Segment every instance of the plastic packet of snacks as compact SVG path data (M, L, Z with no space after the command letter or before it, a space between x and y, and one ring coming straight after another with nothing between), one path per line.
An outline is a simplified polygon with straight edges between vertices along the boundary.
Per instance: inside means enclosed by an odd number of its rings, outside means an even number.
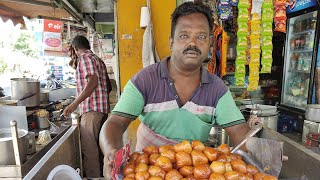
M249 0L239 0L238 7L244 7L248 8L250 4Z
M247 79L249 79L249 83L247 89L249 91L253 91L257 90L259 81L259 76L255 77L248 76L250 77Z
M247 36L242 34L239 34L237 37L237 46L240 47L246 47L247 45Z
M254 49L260 49L261 45L261 43L260 39L255 39L257 38L253 39L252 38L250 39L251 43L251 48Z
M235 72L238 74L244 74L246 71L245 67L246 61L236 61L236 68Z
M230 0L229 3L230 5L234 6L238 6L239 1L237 0Z
M239 8L238 13L238 20L248 21L249 15L249 13L248 8Z
M272 47L264 47L263 45L262 50L262 61L272 59Z
M218 7L221 21L222 20L227 20L233 17L232 8L230 4L220 4Z
M274 30L276 31L285 33L286 31L286 18L275 18L274 25L275 23L275 28Z
M248 33L248 26L247 21L238 20L238 34L243 34L247 35Z
M235 85L238 86L244 86L245 78L245 74L243 73L238 73L240 74L236 73L234 77L235 77Z
M260 64L255 64L249 63L249 76L252 77L259 77Z
M236 49L237 47L237 54L236 61L241 60L239 61L244 60L246 59L246 48L244 47L238 47L237 45Z
M261 73L271 73L272 63L272 58L270 59L263 59L261 62L262 68L261 69Z
M262 36L262 46L265 47L272 47L272 35L264 35L266 36Z
M267 21L272 22L273 20L274 11L272 7L265 7L267 8L263 8L262 11L262 21Z
M124 176L122 172L123 167L125 167L130 156L130 152L131 140L129 140L129 142L122 148L115 153L114 159L114 163L113 168L111 173L112 177L113 180L121 180L125 177Z
M269 34L272 35L273 34L272 23L273 22L264 22L263 20L262 25L262 34L265 35Z

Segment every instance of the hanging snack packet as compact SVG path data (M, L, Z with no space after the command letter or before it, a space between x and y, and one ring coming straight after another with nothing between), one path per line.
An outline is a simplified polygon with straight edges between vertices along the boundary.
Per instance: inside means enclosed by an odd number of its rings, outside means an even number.
M235 72L238 74L245 74L246 70L245 67L246 61L236 61L236 68Z
M236 61L245 61L246 59L246 48L245 47L241 47L237 46L236 49L237 47L237 54Z
M260 21L252 21L251 24L251 34L258 35L262 34L261 33L261 25Z
M272 35L273 33L272 26L272 22L264 22L263 20L262 25L262 34L264 35L268 35L266 34Z
M272 22L273 20L273 12L274 14L273 8L269 7L271 8L263 8L262 11L262 21L267 22L265 21Z
M250 0L239 0L238 7L240 8L244 7L248 8L250 4L249 1Z
M251 13L253 13L251 14L256 13L260 15L261 13L262 5L264 1L265 0L253 0L252 3L252 8Z
M259 21L260 23L261 18L261 14L256 13L252 13L254 14L251 14L251 20L254 21Z
M286 11L285 6L275 6L274 18L286 18Z
M248 33L247 21L240 21L239 19L238 24L238 34L242 34L247 35Z
M238 6L238 0L230 0L229 3L231 6Z
M265 59L261 62L262 68L261 69L261 73L271 73L272 65L272 59Z
M237 46L240 47L247 47L247 36L245 35L239 34L237 37Z
M237 74L236 72L235 77L235 85L238 86L244 86L245 78L245 74Z
M264 0L263 5L263 6L266 5L272 6L273 4L273 0Z
M254 49L260 49L261 45L261 42L259 38L252 38L250 39L251 45L251 47L249 48Z
M220 3L218 7L220 16L221 21L222 20L227 20L233 17L232 12L232 8L230 4L222 4Z
M255 64L249 63L249 77L259 77L260 64Z
M266 36L262 36L262 46L265 47L272 47L272 36L268 35L264 35Z
M286 31L286 19L284 18L275 18L274 24L275 22L275 27L274 31L281 32L285 33Z
M248 21L249 15L249 13L248 8L239 8L238 11L238 20Z
M262 47L262 61L270 60L271 59L272 61L272 47L268 47L270 46L266 47Z
M259 77L253 77L249 76L248 80L249 78L249 84L247 88L248 91L253 91L257 90L259 81Z

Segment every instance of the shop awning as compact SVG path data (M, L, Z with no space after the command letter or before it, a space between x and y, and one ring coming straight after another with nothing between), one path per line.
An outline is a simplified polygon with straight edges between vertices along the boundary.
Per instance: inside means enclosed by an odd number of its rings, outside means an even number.
M0 3L0 17L1 17L3 21L8 21L6 20L11 19L15 25L16 24L20 23L24 24L23 18L22 17L24 16L28 18L36 18L38 17L50 19L54 19L69 18L72 16L62 5L56 4L55 5L54 1L48 0L2 0Z

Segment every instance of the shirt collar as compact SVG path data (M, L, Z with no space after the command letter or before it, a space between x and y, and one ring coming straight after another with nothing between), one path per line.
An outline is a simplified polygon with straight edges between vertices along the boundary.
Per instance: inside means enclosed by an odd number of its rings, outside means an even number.
M170 79L168 68L168 61L170 60L170 56L166 57L160 62L160 70L159 72L162 78L165 78ZM211 76L211 75L207 70L202 67L201 68L201 82L202 84L211 83L213 82L213 76Z
M91 53L93 52L89 49L85 50L81 55L81 56L85 54Z

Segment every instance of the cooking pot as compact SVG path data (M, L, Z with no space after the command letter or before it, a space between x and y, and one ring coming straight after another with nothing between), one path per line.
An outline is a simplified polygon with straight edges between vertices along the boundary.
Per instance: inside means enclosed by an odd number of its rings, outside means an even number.
M34 107L39 105L40 103L40 83L37 79L27 78L12 78L11 81L11 91L12 95L11 99L14 100L19 100L18 104L19 106Z
M261 120L264 125L275 131L277 131L278 123L278 114L271 116L258 116Z
M41 103L45 103L49 102L49 94L50 90L44 89L40 89L40 101Z
M0 130L0 165L15 165L15 159L13 146L12 139L11 129L9 128L3 128L1 129ZM27 157L28 145L28 141L27 137L28 131L23 129L18 129L18 142L20 159L22 163L26 161Z
M307 107L305 114L305 118L310 121L319 122L320 122L320 104L308 104Z

